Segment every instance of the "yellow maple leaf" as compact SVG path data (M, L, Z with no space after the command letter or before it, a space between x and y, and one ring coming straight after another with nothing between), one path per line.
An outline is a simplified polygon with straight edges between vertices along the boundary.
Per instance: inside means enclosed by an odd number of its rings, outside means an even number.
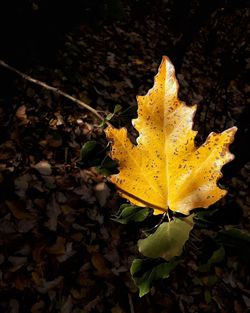
M233 140L237 128L233 127L221 133L210 133L205 143L197 148L194 142L197 132L192 129L196 105L188 106L178 99L178 83L175 76L174 67L167 57L163 57L158 73L155 77L154 85L145 96L138 96L138 118L133 120L133 125L139 133L137 140L137 145L132 144L127 135L127 130L123 128L119 129L109 126L105 129L106 136L112 143L111 157L118 162L119 173L110 177L110 181L116 184L119 194L134 204L141 206L148 206L154 209L154 214L161 214L169 209L185 214L189 214L190 210L200 207L206 208L224 196L227 192L217 187L217 181L223 175L220 171L222 166L234 158L227 148Z

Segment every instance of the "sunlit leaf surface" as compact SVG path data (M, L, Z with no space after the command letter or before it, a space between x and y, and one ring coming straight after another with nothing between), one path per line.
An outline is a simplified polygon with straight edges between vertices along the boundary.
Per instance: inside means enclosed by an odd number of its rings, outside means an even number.
M156 231L156 232L144 239L139 240L138 243L139 251L145 256L151 258L156 258L161 257L167 260L171 260L173 257L181 255L184 244L188 240L189 234L193 227L193 217L192 215L185 219L180 219L176 218L170 222L165 222L160 225Z
M237 129L233 127L221 133L211 133L204 144L197 148L194 141L197 132L192 129L196 105L188 106L178 99L178 86L173 66L167 57L163 57L162 63L156 76L153 88L144 96L138 96L138 118L133 121L133 125L139 133L137 140L137 145L132 144L127 135L126 128L116 129L111 126L107 127L105 131L108 139L112 141L111 157L117 161L119 166L119 173L110 177L111 182L115 184L121 196L140 206L146 206L154 208L154 214L160 214L168 209L189 215L190 210L200 207L206 208L224 196L227 192L217 187L217 181L222 175L220 171L223 165L233 159L233 155L229 152L228 148Z

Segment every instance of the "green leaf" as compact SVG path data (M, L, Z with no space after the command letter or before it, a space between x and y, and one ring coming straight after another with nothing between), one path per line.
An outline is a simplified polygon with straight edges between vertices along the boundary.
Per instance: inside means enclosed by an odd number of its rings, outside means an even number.
M200 279L202 278L197 277L196 275L192 280L193 284L198 286L202 286L203 284L202 280Z
M98 142L94 141L87 141L82 147L80 151L80 155L79 160L78 160L76 165L81 168L85 168L95 166L101 163L102 155L104 150L100 144Z
M104 120L99 124L99 127L104 127L107 121L110 121L115 115L116 114L122 110L122 106L117 104L114 109L113 113L108 113Z
M212 265L215 264L219 263L223 261L225 257L225 250L223 246L221 246L216 250L214 251L212 255L207 262L207 263L201 265L198 269L199 272L205 272L209 271Z
M121 111L122 110L122 106L118 104L116 105L115 106L113 113L115 114Z
M228 229L219 231L219 232L215 240L218 243L226 248L227 253L231 253L236 254L244 261L248 263L250 262L250 233L244 230L241 230L233 227Z
M204 294L205 301L207 304L211 303L212 298L211 293L209 289L205 289Z
M228 239L230 238L239 241L243 242L250 243L250 233L244 230L242 230L235 228L231 227L233 228L226 229L228 230L223 230L219 232L220 237L228 238Z
M108 121L109 121L113 118L114 114L115 113L110 113L104 118Z
M164 223L159 226L156 232L144 239L139 240L138 243L139 250L144 256L152 258L156 258L161 257L167 260L169 260L176 256L179 256L182 252L183 247L186 241L188 240L190 231L193 227L193 216L189 216L188 218L185 218L186 222L182 219L175 218L174 220L168 223Z
M202 277L203 284L204 286L211 287L215 285L218 281L218 277L214 275L208 275L210 276L206 276Z
M118 173L117 164L115 161L110 158L111 157L106 156L102 161L100 165L96 167L97 172L103 175L108 176L112 174Z
M201 223L206 224L211 224L215 218L217 213L218 213L219 209L217 208L213 209L206 209L202 210L194 215L194 220Z
M106 121L107 121L105 117L104 120L102 120L98 126L98 127L102 128L103 127L106 125Z
M142 207L138 207L133 205L127 204L122 204L118 212L112 219L113 220L122 224L126 224L131 221L136 222L141 222L145 220L149 215L151 213L151 209Z
M131 265L130 272L135 283L139 289L139 296L141 297L149 292L154 282L160 279L168 278L172 270L177 266L180 261L175 259L174 259L169 262L165 262L158 264L158 260L155 265L154 260L150 259L135 259Z
M210 265L211 264L215 264L219 263L223 261L225 256L225 250L223 246L220 247L216 250L215 250L209 260Z
M117 163L108 156L107 157L106 151L108 147L108 144L105 148L99 143L96 141L87 141L82 147L80 151L80 155L79 159L76 164L77 166L81 168L96 167L97 172L103 175L109 176L107 175L109 175L118 173L117 164Z
M95 141L89 141L85 143L82 147L80 153L80 160L83 161L89 158L93 153L99 145L99 143Z

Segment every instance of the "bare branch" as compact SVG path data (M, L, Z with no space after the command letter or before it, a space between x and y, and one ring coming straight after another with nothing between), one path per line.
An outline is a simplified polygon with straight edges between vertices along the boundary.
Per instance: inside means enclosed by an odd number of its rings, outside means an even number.
M24 73L9 65L2 60L0 60L0 65L17 74L23 78L24 79L30 82L40 86L50 91L70 100L75 103L91 112L96 116L102 121L103 121L107 124L109 124L102 115L101 115L93 108L87 104L80 100L64 92L59 89L49 85L39 80L35 79L28 75Z

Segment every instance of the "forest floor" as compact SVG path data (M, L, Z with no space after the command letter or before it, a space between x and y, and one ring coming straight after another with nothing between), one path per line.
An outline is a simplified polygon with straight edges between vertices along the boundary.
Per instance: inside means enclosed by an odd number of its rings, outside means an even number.
M250 279L247 252L236 248L226 249L226 256L204 273L198 271L199 265L205 263L216 248L213 239L218 231L232 225L244 231L250 231L250 214L248 189L250 164L245 155L246 135L249 126L246 121L246 94L249 89L246 84L247 56L246 52L247 32L241 31L248 22L248 11L243 8L230 11L219 9L214 12L186 48L177 70L177 77L180 85L179 98L189 104L197 103L199 108L195 120L195 127L199 132L200 143L212 131L221 131L236 124L239 130L231 150L236 156L235 161L225 167L225 173L222 183L229 191L227 196L211 208L211 219L208 225L194 228L194 237L186 245L183 261L165 282L158 283L149 294L141 299L129 271L132 260L139 256L136 244L141 235L142 228L141 224L121 225L109 219L123 202L115 192L115 188L93 167L80 169L77 165L83 144L90 140L99 141L104 147L107 143L99 120L88 111L61 97L11 74L16 89L8 100L2 97L0 111L1 118L0 173L1 199L0 206L0 312L22 313L55 312L67 313L110 312L115 313L194 312L246 312L250 307ZM181 40L182 34L171 28L171 18L161 12L156 20L157 11L153 10L142 23L133 21L131 13L127 7L124 20L105 24L97 30L91 27L84 25L65 35L64 44L60 47L53 65L39 64L33 67L28 74L68 93L92 106L104 115L112 111L117 103L123 108L113 119L114 124L131 128L130 119L136 116L136 94L144 95L151 86L163 54L168 56L168 47Z

